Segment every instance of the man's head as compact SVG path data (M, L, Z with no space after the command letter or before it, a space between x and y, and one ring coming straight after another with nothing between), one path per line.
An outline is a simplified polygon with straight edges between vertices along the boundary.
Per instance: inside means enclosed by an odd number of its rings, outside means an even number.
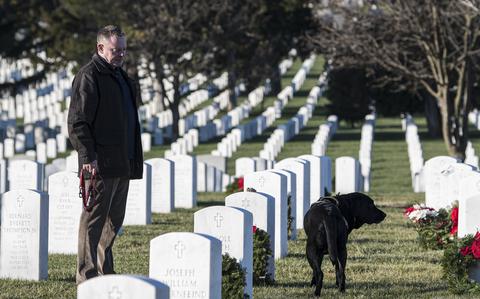
M124 61L126 53L126 47L127 47L125 34L122 31L119 26L108 25L98 31L97 36L97 53L109 63L113 66L117 67L121 67Z

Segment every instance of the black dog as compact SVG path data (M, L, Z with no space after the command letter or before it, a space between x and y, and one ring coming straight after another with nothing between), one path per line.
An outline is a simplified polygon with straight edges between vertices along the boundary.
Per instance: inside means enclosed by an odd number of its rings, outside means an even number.
M349 233L354 229L360 228L364 224L380 223L387 215L376 207L372 199L368 196L358 192L348 194L320 198L317 202L313 203L304 218L304 227L307 237L306 252L308 261L313 270L313 275L311 284L316 286L314 294L320 297L323 279L323 273L321 270L321 266L324 254L328 253L331 261L335 267L336 275L336 284L340 291L344 293L345 287L345 270L347 255L347 251L346 246Z

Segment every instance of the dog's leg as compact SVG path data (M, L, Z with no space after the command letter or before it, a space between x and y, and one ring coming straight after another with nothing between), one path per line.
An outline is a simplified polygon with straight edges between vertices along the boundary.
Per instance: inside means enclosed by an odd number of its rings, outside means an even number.
M314 243L315 242L311 242L307 241L307 246L306 251L307 255L307 259L313 271L312 282L311 280L311 285L315 285L315 290L314 294L317 296L320 296L322 286L323 278L323 273L321 270L321 265L323 258L323 254L319 255L316 247Z
M337 273L337 286L340 292L345 292L345 282L346 278L345 273L347 257L347 252L346 248L341 248L339 252L339 270Z

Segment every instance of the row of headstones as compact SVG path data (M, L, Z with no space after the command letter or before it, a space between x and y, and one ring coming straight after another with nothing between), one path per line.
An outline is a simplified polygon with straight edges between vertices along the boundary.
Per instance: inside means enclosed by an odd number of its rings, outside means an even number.
M369 192L370 188L370 182L371 162L372 144L373 144L375 124L376 117L374 113L372 113L365 116L365 122L361 130L361 135L359 155L359 159L363 184L363 191Z
M166 130L167 136L171 135L171 126L173 122L173 118L170 110L163 111L155 113L157 110L151 107L155 101L151 101L146 104L146 107L150 107L150 109L146 109L144 118L148 123L147 127L149 128L150 132L154 132L158 128ZM187 101L181 103L179 110L180 116L182 119L188 117L187 114L201 103L208 99L208 93L204 90L199 90L186 97ZM212 110L213 106L211 105L206 108L193 114L193 127L188 127L184 125L184 129L179 132L188 132L189 129L195 127L206 126L209 120L212 120L218 112L214 113ZM264 89L267 87L259 87L248 95L250 106L255 106L263 100L263 92L260 96L257 89ZM227 73L223 73L221 76L213 80L213 82L221 91L228 83L228 77ZM282 61L279 65L284 74L293 64L292 58L289 58ZM191 121L187 121L189 124Z
M204 142L216 137L227 134L230 129L238 126L242 120L249 116L249 111L261 102L266 91L264 87L259 87L250 93L244 103L220 118L210 121L211 118L207 119L208 122L200 126L201 125L195 123L195 115L192 116L191 127L198 126L199 138L200 142ZM231 157L232 154L241 143L242 139L249 139L255 137L256 133L265 129L264 121L259 121L258 117L254 120L243 126L237 130L232 130L230 135L221 140L216 150L212 151L212 155ZM166 157L175 154L185 154L189 152L187 147L176 144L179 143L181 144L185 142L181 138L172 145L170 150L166 152ZM274 117L266 117L267 121ZM212 118L217 114L215 113L212 116ZM209 111L207 106L207 111Z
M180 136L181 136L190 129L192 128L205 126L208 122L212 120L217 116L220 111L226 108L229 102L230 92L229 90L225 90L218 95L214 97L214 98L211 104L192 114L188 115L183 118L179 120L179 132Z
M272 125L276 118L275 116L275 112L273 107L268 107L261 115L256 117L248 122L240 125L230 131L230 133L217 144L217 149L211 151L212 155L227 157L231 157L237 149L244 141L249 140L257 136L262 134L266 129Z
M296 73L290 85L286 87L277 95L277 99L274 102L273 107L275 111L275 118L277 119L281 117L281 113L283 109L287 104L289 100L293 98L293 96L300 88L303 84L306 78L306 76L310 71L314 64L317 57L313 54L303 62L301 67Z
M225 135L217 145L217 149L212 151L212 154L225 157L231 157L236 150L238 146L242 144L244 140L250 139L257 135L258 130L257 123L254 119L246 124L240 125L240 123L243 119L248 118L251 110L264 100L264 96L270 91L264 86L260 86L249 93L245 102L240 106L235 108L234 110L239 109L244 110L245 113L234 112L233 117L236 113L238 116L232 119L232 127L236 127Z
M423 154L422 148L418 132L418 128L410 114L405 114L402 118L402 130L405 131L405 136L406 140L410 167L411 179L413 190L416 193L425 191L425 188L423 172L424 163Z
M328 144L331 139L335 133L338 127L338 117L335 115L329 115L326 123L319 126L319 129L316 134L313 142L311 146L311 153L314 155L321 156L326 155Z
M304 127L312 116L319 97L321 96L323 90L318 86L314 86L309 93L306 104L300 108L296 114L285 123L278 126L269 138L265 143L262 150L258 153L260 157L266 159L274 160L283 147L290 139L299 134L300 130ZM321 80L325 78L325 74L323 74L319 79L319 84L322 84ZM312 61L314 62L314 58L313 56ZM304 68L300 69L304 71Z
M427 160L424 167L425 179L425 205L435 209L450 208L454 201L458 201L458 206L459 210L458 217L458 237L463 237L468 234L474 234L480 230L480 219L478 216L480 212L480 173L477 168L467 164L459 162L455 158L444 156L438 156Z
M55 138L50 138L46 139L46 142L34 142L35 140L33 134L26 135L21 133L15 135L15 138L6 138L0 145L0 159L6 158L7 159L13 158L17 155L23 154L31 159L35 160L40 163L46 163L48 158L56 158L59 153L65 153L67 150L67 137L61 133L57 134Z

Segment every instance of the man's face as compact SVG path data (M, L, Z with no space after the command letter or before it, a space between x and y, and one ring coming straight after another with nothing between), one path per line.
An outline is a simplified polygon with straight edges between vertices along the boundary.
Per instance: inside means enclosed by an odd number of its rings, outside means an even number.
M104 39L99 43L97 43L97 52L110 64L116 67L121 67L124 61L126 53L126 48L127 46L125 37L121 37L111 36L108 40Z

